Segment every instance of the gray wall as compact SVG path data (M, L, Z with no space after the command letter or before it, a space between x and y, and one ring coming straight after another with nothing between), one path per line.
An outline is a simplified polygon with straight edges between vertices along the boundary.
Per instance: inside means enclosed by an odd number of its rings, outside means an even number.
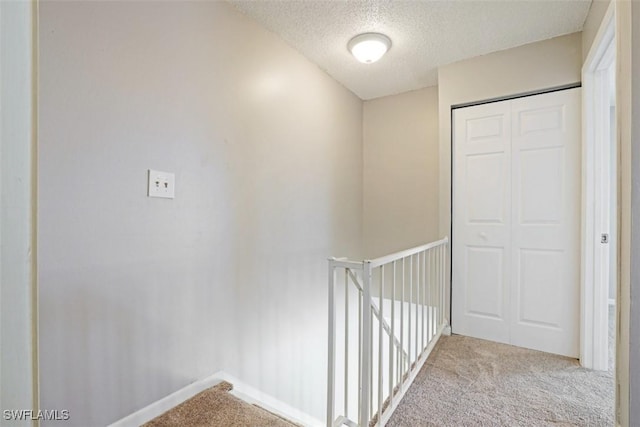
M361 255L362 180L362 102L279 39L223 2L41 2L40 7L40 151L39 155L41 375L43 408L70 409L72 426L108 424L195 381L221 370L321 420L325 413L327 299L326 292L326 257ZM146 198L146 170L150 168L176 173L176 198L172 200Z

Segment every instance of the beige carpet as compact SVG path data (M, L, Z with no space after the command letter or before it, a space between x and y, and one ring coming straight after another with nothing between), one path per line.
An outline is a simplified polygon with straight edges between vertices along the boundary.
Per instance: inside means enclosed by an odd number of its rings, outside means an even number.
M145 424L144 427L176 427L180 426L207 427L296 427L296 425L257 406L248 403L228 393L232 388L231 383L223 382L200 393L188 400Z
M591 371L580 367L577 360L549 354L462 336L443 336L390 420L387 426L614 426L614 380L612 371L606 372Z

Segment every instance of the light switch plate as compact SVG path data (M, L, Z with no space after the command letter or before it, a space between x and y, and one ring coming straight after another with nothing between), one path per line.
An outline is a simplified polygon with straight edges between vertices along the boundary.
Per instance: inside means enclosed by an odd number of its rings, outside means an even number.
M168 198L172 199L175 198L175 175L172 173L153 170L149 168L148 175L148 196L151 197Z

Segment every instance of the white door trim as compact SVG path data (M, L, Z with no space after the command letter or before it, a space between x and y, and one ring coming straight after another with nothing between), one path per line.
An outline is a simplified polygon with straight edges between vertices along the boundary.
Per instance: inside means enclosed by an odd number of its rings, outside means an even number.
M615 2L611 2L605 15L582 69L583 100L582 197L582 233L580 351L580 363L587 368L601 370L608 370L608 355L607 351L608 331L607 321L608 315L608 281L603 280L601 272L607 269L608 258L601 257L600 228L600 214L603 201L598 197L601 180L598 152L602 149L603 141L609 141L609 116L603 114L600 107L609 105L607 76L606 70L615 59Z
M37 13L38 2L4 2L0 0L0 37L2 44L0 51L0 164L0 195L3 205L0 214L0 268L1 272L0 289L0 322L3 326L0 336L0 352L4 357L0 358L0 399L3 409L20 409L37 411L39 407L37 301L37 124ZM6 419L12 425L17 425L19 421ZM40 420L34 420L33 425L38 426Z

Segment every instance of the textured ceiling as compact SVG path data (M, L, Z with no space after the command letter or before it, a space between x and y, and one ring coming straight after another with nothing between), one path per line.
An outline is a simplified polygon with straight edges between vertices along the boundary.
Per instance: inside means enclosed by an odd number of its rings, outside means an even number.
M430 86L437 85L437 67L464 59L574 32L581 30L590 6L591 0L522 1L518 0L486 1L459 0L441 1L379 1L249 0L230 0L238 9L281 37L300 52L364 100ZM381 32L392 38L392 48L379 62L372 64L360 64L350 55L346 46L351 37L363 32Z

